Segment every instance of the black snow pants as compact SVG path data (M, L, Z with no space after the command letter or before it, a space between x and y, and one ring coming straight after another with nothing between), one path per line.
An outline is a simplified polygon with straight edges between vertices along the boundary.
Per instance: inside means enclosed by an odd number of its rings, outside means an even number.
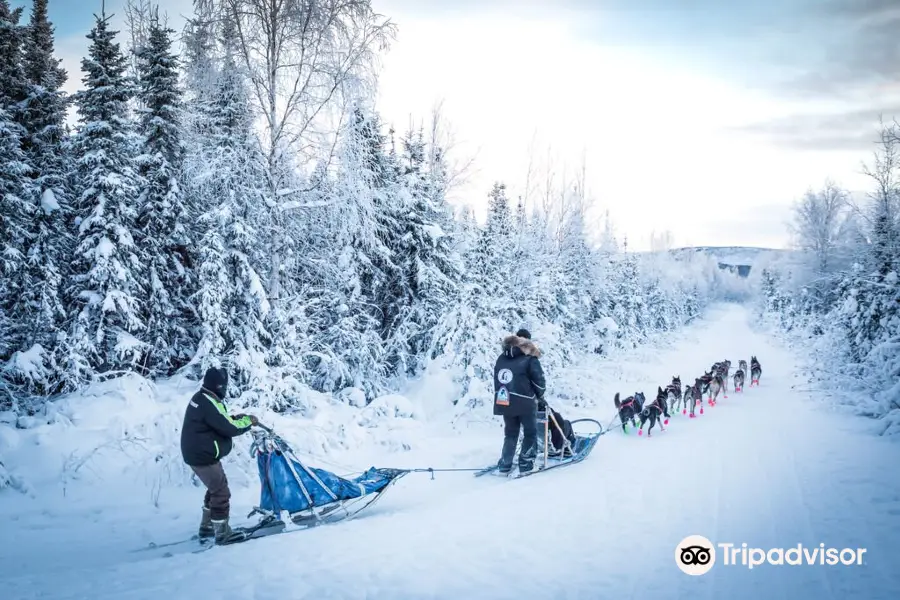
M520 428L524 433L522 446L519 456L518 465L520 471L532 470L537 451L537 421L535 412L527 415L517 416L504 416L504 423L505 435L499 467L501 472L507 472L511 470L519 436Z
M207 489L204 499L204 508L209 508L211 520L223 520L229 517L231 496L225 472L220 461L211 465L199 466L190 466L194 472Z

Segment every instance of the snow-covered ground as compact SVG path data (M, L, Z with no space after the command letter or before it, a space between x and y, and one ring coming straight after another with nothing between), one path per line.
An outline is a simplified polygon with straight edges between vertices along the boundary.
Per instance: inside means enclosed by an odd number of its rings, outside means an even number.
M33 493L0 493L0 591L1 598L144 599L167 598L265 599L546 598L866 598L897 598L900 582L896 553L900 545L900 445L871 435L868 422L833 411L826 404L793 389L802 360L750 325L748 311L726 304L656 348L638 349L627 360L608 366L594 408L563 410L567 417L592 416L607 424L613 418L613 393L653 392L676 374L686 382L718 360L759 357L764 370L761 387L733 394L696 420L675 416L667 431L648 438L614 432L601 438L591 456L581 464L514 482L462 473L410 474L369 511L353 521L192 554L161 557L159 551L132 552L151 541L164 542L184 538L196 530L202 489L166 486L162 474L179 465L154 466L145 459L129 469L126 453L117 458L126 466L118 478L107 465L93 477L80 473L93 463L75 452L64 465L40 463L50 474L62 469L74 477L64 486L22 471ZM398 415L395 438L409 440L409 451L359 439L361 450L331 453L312 463L339 472L370 467L478 467L496 460L502 439L500 424L448 427L442 419L408 420ZM723 566L721 560L703 577L689 577L675 567L675 548L682 539L696 533L715 542L762 548L825 547L868 549L861 566ZM44 434L23 434L6 426L6 456L53 455L45 450L65 443L59 436L107 436L109 414L97 414L98 428L48 426ZM235 486L231 509L238 522L257 498L252 472L242 470L247 460L236 453L225 464ZM178 404L161 424L169 433L136 432L133 437L177 442ZM290 429L287 417L278 425L288 440L306 450L317 445L291 436L310 429ZM421 396L442 393L434 378L407 410L421 410ZM105 448L109 462L128 449L112 445ZM140 398L116 400L140 412ZM171 449L159 448L160 462L170 461Z

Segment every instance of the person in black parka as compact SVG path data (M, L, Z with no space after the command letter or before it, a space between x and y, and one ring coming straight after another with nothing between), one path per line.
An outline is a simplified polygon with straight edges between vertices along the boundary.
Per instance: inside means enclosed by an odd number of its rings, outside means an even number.
M518 461L519 471L523 473L533 470L537 449L537 404L543 400L546 387L543 370L539 360L541 353L535 344L530 340L531 336L527 330L521 328L515 335L506 337L503 341L503 351L495 363L494 380L495 393L493 414L503 416L505 435L501 456L498 465L501 473L507 473L511 471L520 429L523 431L523 442Z
M201 389L193 395L186 408L181 435L181 449L184 462L190 467L207 489L203 505L203 515L198 536L202 538L215 537L217 543L224 541L232 534L228 524L230 508L230 492L225 472L220 461L231 452L233 445L232 439L249 431L258 421L254 415L240 415L230 416L224 403L227 394L228 374L226 370L212 367L205 374Z

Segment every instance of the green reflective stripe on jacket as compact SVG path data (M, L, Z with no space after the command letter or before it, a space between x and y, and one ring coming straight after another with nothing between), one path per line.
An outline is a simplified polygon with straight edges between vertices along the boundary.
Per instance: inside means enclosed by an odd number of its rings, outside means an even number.
M213 439L216 452L215 454L215 458L218 458L220 453L219 445L218 444L217 440L214 440Z
M249 416L245 416L240 419L235 420L230 417L224 405L215 398L215 397L208 394L203 394L213 405L218 411L222 415L233 425L238 428L242 429L250 427L252 424Z

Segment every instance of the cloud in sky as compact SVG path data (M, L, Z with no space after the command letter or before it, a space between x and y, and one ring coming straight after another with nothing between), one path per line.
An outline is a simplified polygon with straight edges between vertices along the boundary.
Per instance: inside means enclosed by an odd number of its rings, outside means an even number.
M857 151L872 151L877 143L877 134L880 129L879 117L883 115L885 123L891 123L893 115L900 115L900 101L896 104L889 106L882 112L866 109L833 113L809 114L797 114L739 128L739 131L760 135L778 142L781 146L801 150L817 150L823 148Z
M493 179L506 180L514 194L524 194L529 161L543 162L549 146L558 166L565 162L573 171L585 157L590 189L602 208L609 208L620 232L628 232L631 246L647 247L651 231L671 230L677 243L778 245L788 239L773 207L785 208L809 186L816 186L829 176L857 191L866 184L859 174L860 160L868 159L879 113L890 119L900 111L900 87L894 73L900 61L900 4L894 0L757 0L751 3L703 0L374 0L375 8L399 24L399 38L383 61L378 108L401 131L413 116L420 120L439 99L459 141L458 152L477 156L478 172L456 197L482 209ZM87 46L86 34L101 0L51 0L51 14L60 37L57 46L70 73L70 91L80 86L80 58ZM179 32L191 0L164 0L160 3ZM120 27L123 0L107 0L107 11L119 13L115 24Z

